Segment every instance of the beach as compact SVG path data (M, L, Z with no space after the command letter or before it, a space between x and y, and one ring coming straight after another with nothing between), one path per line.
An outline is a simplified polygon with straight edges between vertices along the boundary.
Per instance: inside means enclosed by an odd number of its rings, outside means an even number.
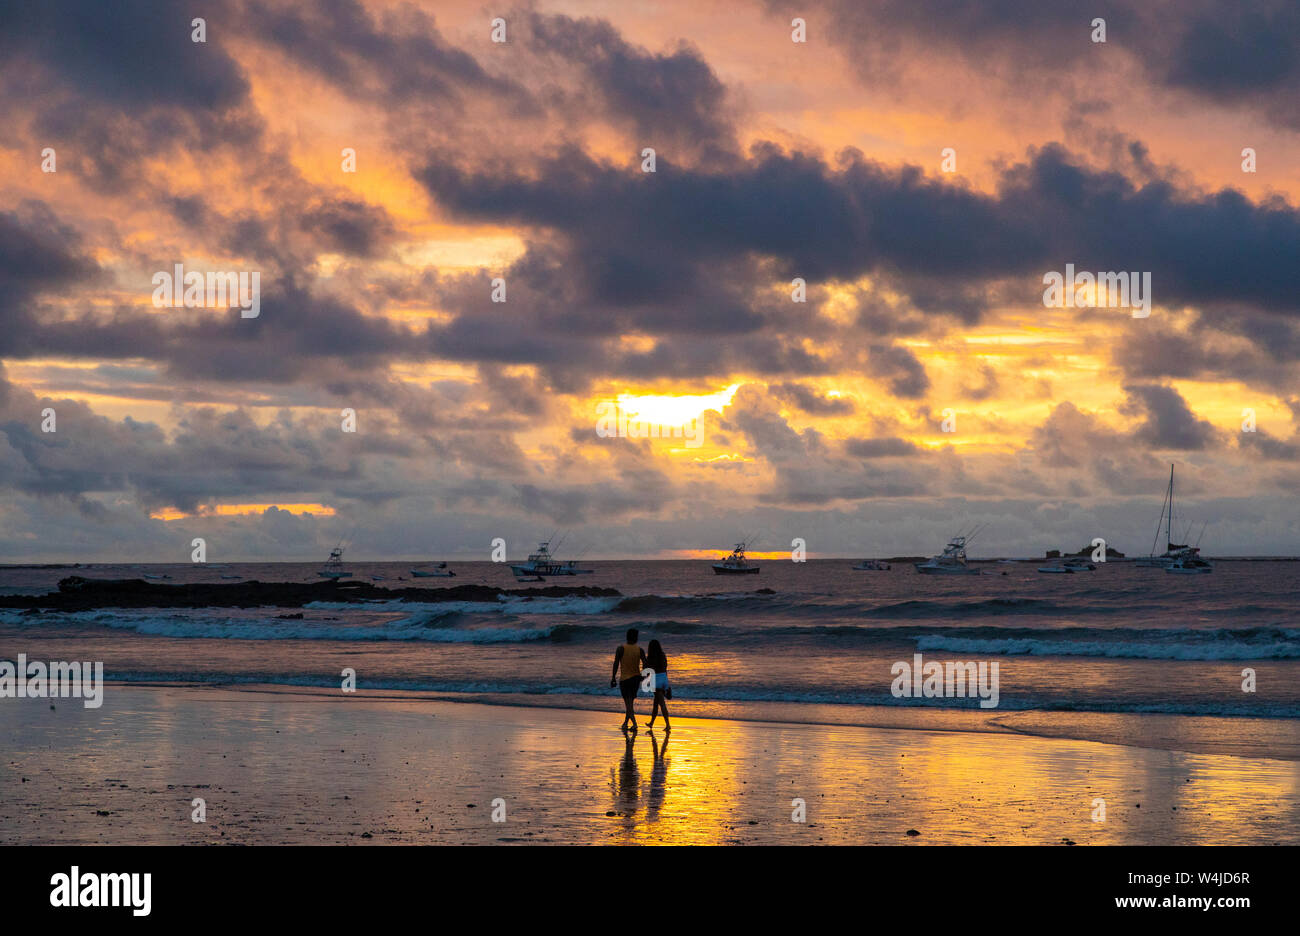
M1022 734L1010 727L953 722L959 728L838 725L674 717L672 735L642 729L629 744L617 729L620 711L612 698L604 711L441 700L422 694L260 686L226 687L108 684L102 708L87 709L77 700L6 700L0 707L0 735L5 739L0 801L0 842L7 844L1060 844L1300 844L1300 763L1287 759L1183 751L1143 745L1140 731L1121 744ZM206 822L193 822L196 797L205 801ZM1166 736L1157 717L1150 733L1156 744ZM791 820L802 799L806 822ZM644 722L650 704L642 698L637 708Z

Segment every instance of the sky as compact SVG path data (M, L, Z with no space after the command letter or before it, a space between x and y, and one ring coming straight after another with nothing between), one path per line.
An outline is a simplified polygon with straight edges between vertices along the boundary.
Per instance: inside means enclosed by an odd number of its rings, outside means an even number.
M1102 539L1129 555L1149 553L1171 464L1177 465L1177 527L1211 555L1300 554L1300 5L1290 2L1045 3L1040 0L538 2L495 8L453 1L0 2L0 562L189 561L193 537L205 539L209 561L317 559L344 538L354 559L486 559L497 537L514 559L557 529L592 558L708 556L748 535L758 555L780 555L801 538L810 557L933 554L957 530L985 526L970 554L1028 556ZM257 313L200 295L188 306L157 286L180 263L183 272L258 275ZM1150 282L1148 309L1095 302L1116 296L1084 285L1065 306L1045 299L1047 277L1068 269ZM686 435L637 439L600 420L612 410Z

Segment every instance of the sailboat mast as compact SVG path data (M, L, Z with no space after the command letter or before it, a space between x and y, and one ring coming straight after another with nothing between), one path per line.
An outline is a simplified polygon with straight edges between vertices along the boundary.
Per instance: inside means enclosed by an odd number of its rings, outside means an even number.
M1172 542L1171 535L1172 516L1174 511L1174 464L1171 464L1171 471L1168 495L1168 517L1166 525L1166 537L1167 549L1171 547Z

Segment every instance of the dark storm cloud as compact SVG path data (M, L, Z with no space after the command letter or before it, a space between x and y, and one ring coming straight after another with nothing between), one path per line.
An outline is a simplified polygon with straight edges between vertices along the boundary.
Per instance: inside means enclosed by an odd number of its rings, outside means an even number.
M16 320L29 320L28 304L39 292L59 293L77 284L92 280L102 275L98 265L89 257L80 252L80 238L73 229L64 225L43 202L27 202L17 211L0 212L0 315L4 315L6 330L12 327Z
M303 209L300 222L302 229L315 235L326 249L358 257L372 257L395 235L395 226L387 211L379 206L373 206L360 199L341 198L321 200Z
M1131 385L1123 387L1129 398L1121 411L1131 415L1145 415L1145 421L1134 432L1135 437L1143 442L1146 449L1198 450L1206 448L1215 441L1216 434L1212 424L1195 416L1176 389L1161 385Z
M421 360L427 358L423 333L384 318L364 314L349 304L295 284L264 281L260 318L243 320L237 310L177 309L151 314L128 308L61 315L48 310L34 315L32 303L9 311L0 334L0 355L13 360L51 355L75 359L106 360L143 358L160 363L173 378L237 383L255 381L284 385L315 377L323 359L330 359L353 371L382 370L394 360Z
M228 3L206 1L197 5L180 5L168 0L115 0L111 5L95 0L42 0L38 4L18 1L0 4L0 59L14 65L25 59L51 71L61 83L75 87L81 95L95 99L99 106L136 114L155 106L221 111L243 102L250 86L242 71L223 48ZM193 43L191 20L196 17L208 19L207 43Z
M907 398L916 398L924 396L930 385L929 379L924 367L912 351L905 347L896 345L890 346L876 345L871 347L868 362L868 369L873 376L889 381L890 389L895 396Z
M616 124L630 123L642 145L665 149L671 146L727 152L734 148L734 133L723 113L727 90L697 50L684 42L668 53L653 53L628 43L614 26L603 20L531 13L528 17L530 50L541 50L567 65L580 64L586 74L588 90L604 103L604 117Z
M832 397L822 396L813 389L804 385L795 383L783 383L769 385L769 392L784 402L806 413L821 415L847 415L854 411L853 401L845 397Z
M1225 103L1286 89L1293 95L1300 86L1300 6L1289 0L1255 0L1245 3L1213 2L1166 4L1159 7L1156 15L1170 13L1184 17L1173 32L1176 38L1164 69L1164 78L1172 85L1185 87ZM1293 99L1287 115L1293 121L1299 112Z
M1300 437L1288 440L1278 438L1259 428L1252 432L1241 432L1239 439L1240 448L1266 459L1293 462L1300 457Z
M1119 408L1124 415L1142 420L1129 433L1109 427L1093 414L1084 412L1068 401L1058 404L1045 422L1031 433L1029 446L1046 467L1056 469L1090 466L1096 473L1105 475L1119 485L1121 476L1133 477L1152 461L1148 453L1161 450L1198 451L1215 447L1221 440L1211 423L1196 416L1175 388L1155 384L1125 385L1126 400Z
M1023 301L1040 300L1043 273L1074 263L1080 271L1150 271L1156 304L1237 302L1273 311L1300 311L1300 212L1280 200L1256 204L1232 189L1208 194L1181 191L1163 179L1137 185L1119 173L1094 171L1076 164L1057 144L1032 151L1028 161L1005 168L995 196L930 179L914 168L889 169L848 151L835 169L816 157L759 145L743 165L727 172L683 168L662 160L655 175L600 163L573 147L541 160L530 174L465 170L444 159L432 162L416 175L443 207L461 217L547 229L558 235L591 305L619 308L656 307L689 301L693 286L721 278L741 258L771 258L780 277L845 278L876 272L920 279L920 296L944 283L969 289L968 280L991 282L1021 276ZM919 393L925 385L916 379L907 390Z
M928 179L916 168L889 169L848 150L834 169L818 157L760 143L743 164L723 171L689 170L661 157L655 174L599 163L573 146L540 161L531 174L474 172L439 158L415 174L443 207L464 217L541 226L561 231L580 252L574 257L599 286L598 296L617 302L655 301L677 294L697 279L696 267L748 255L776 258L782 277L849 278L881 266L939 277L973 275L1027 264L1035 253L1035 232L1030 222L998 211L998 202L969 190Z
M357 432L342 432L338 410L295 414L283 409L268 421L256 422L246 410L189 405L171 431L127 417L118 422L97 414L83 402L38 396L10 383L0 369L0 488L37 496L82 499L99 494L127 493L144 509L172 507L191 512L211 503L262 502L273 499L307 500L325 496L334 501L378 503L429 492L431 483L419 466L436 463L439 486L464 476L495 483L499 474L517 477L527 462L510 433L474 425L445 426L425 437L385 414L389 400L370 409L358 403ZM58 430L42 432L43 409L55 409Z
M870 459L885 457L914 455L921 452L920 447L904 439L895 437L885 437L887 438L849 439L844 442L845 451L850 455L856 458Z
M444 39L431 17L411 4L391 9L376 18L358 0L327 0L323 2L258 2L245 3L242 13L250 35L274 47L302 67L310 69L349 93L380 98L390 105L421 98L460 105L467 91L484 91L504 95L519 106L528 106L528 96L520 85L488 73L474 56Z
M1132 382L1184 379L1207 381L1233 381L1274 394L1279 387L1300 386L1300 319L1291 319L1252 310L1228 308L1205 309L1191 316L1184 329L1150 329L1148 320L1133 320L1112 347L1111 359Z
M842 46L862 75L873 81L894 77L918 51L962 58L972 67L1016 81L1056 82L1073 71L1086 79L1119 56L1136 63L1150 82L1222 104L1250 106L1293 127L1300 127L1300 7L1290 0L1158 0L1137 4L1097 0L1086 5L1020 0L974 3L959 0L880 0L866 5L848 0L825 0L810 18L806 7L771 1L769 7L784 14L808 16L811 27ZM1093 18L1106 20L1106 44L1091 42Z
M149 176L148 161L177 150L196 152L251 145L263 129L251 105L249 80L228 49L239 27L228 3L216 0L192 8L163 0L126 0L109 4L91 0L52 0L39 3L10 2L0 5L0 115L12 125L29 126L41 145L53 145L57 151L60 170L89 180L100 192L117 192L141 185ZM207 19L207 42L193 43L191 21L195 16Z

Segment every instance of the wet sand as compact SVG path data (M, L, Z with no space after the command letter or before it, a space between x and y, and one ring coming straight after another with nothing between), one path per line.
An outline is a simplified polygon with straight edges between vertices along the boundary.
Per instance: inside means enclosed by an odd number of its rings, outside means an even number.
M475 704L339 692L109 685L104 707L89 711L73 700L0 701L0 843L133 844L483 844L510 843L623 844L1300 844L1300 762L1012 734L678 718L671 736L642 729L630 744L617 729L620 713ZM196 796L206 800L206 822L191 821ZM806 823L792 821L796 798L806 803ZM1096 822L1097 799L1105 799L1105 820Z

